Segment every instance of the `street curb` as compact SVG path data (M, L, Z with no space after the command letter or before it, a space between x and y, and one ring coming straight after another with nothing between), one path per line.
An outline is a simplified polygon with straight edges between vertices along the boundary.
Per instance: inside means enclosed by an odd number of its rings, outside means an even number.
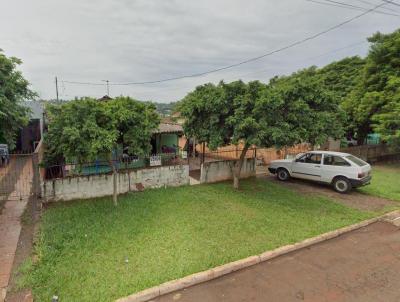
M362 228L379 221L383 221L392 214L398 211L394 211L378 217L363 221L359 223L345 227L307 239L297 243L280 247L271 251L267 251L259 255L253 256L226 264L201 272L197 273L178 279L167 282L159 285L116 300L115 302L145 302L151 299L179 290L217 278L228 274L272 259L301 249L319 243L335 238L343 234Z

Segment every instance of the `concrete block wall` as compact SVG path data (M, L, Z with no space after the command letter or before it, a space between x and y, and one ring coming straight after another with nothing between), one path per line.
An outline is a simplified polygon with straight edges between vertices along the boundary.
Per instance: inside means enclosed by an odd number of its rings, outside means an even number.
M42 195L45 202L54 201L66 200L83 199L106 196L111 196L113 193L113 175L109 174L72 177L61 179L47 180L41 183ZM180 186L189 184L189 165L175 165L173 166L166 166L149 168L118 173L117 180L118 193L125 193L133 191L140 191L149 188L158 188L168 186Z
M236 160L227 160L223 161L208 162L203 163L201 167L201 172L200 183L211 183L233 179L233 172ZM255 160L254 158L250 159L246 159L244 160L241 172L241 178L246 178L251 177L256 175L256 171Z

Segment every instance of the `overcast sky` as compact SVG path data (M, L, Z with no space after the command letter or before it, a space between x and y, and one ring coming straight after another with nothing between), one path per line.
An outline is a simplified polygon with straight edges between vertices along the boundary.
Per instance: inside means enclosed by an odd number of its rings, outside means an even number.
M228 65L263 54L309 36L358 15L360 11L318 4L304 0L203 0L199 1L179 0L39 0L0 0L0 46L6 55L20 57L24 62L21 68L25 77L32 83L32 87L44 99L55 98L54 77L58 75L61 99L70 99L76 96L89 96L100 97L106 93L105 86L88 86L68 84L62 81L100 82L107 79L113 82L126 82L149 81L201 72ZM314 40L249 64L205 76L163 83L132 86L110 86L110 96L129 95L137 99L167 102L179 100L198 85L208 82L231 81L238 79L267 81L271 76L286 74L311 65L320 66L349 55L366 55L368 48L368 43L360 43L376 31L390 32L400 27L400 8L389 4L379 10L399 16L372 13ZM367 2L378 4L380 0L337 0L353 5L372 8Z

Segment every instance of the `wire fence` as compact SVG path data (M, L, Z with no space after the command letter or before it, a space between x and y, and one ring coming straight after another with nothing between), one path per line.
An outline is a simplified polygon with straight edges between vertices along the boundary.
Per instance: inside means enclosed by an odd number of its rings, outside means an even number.
M269 164L271 161L280 159L291 158L295 156L300 153L306 152L311 150L311 146L308 144L300 144L295 146L282 149L268 148L259 148L253 147L248 149L246 153L244 158L248 159L251 158L256 158L259 164ZM204 162L219 160L237 160L240 158L243 148L239 146L232 145L230 146L223 147L213 151L209 150L208 148L204 148L205 153L200 150L203 150L199 147L197 151L203 163Z
M236 148L238 149L224 150L225 149L219 150L206 152L200 156L204 156L204 162L211 161L216 160L214 159L223 160L235 160L239 159L243 151L243 149L242 149ZM255 158L257 154L257 148L251 148L246 151L244 158L248 159L251 158Z
M92 162L78 163L63 163L52 165L42 165L44 172L44 178L48 180L58 178L62 178L78 176L86 176L112 173L114 169L118 172L129 170L135 170L161 166L180 165L188 163L186 151L180 151L176 153L163 153L144 156L123 156L118 159L108 160L97 160Z

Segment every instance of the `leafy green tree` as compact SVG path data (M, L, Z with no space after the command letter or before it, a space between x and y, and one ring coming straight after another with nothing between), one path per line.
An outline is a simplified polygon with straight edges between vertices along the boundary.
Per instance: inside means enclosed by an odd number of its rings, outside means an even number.
M99 155L110 154L115 149L117 144L121 144L129 149L133 153L140 155L147 154L151 147L150 142L152 133L158 126L159 122L159 118L153 105L140 102L127 97L120 97L106 102L100 102L94 99L89 98L85 98L67 102L61 105L48 105L46 109L49 121L48 132L45 137L45 141L47 149L46 157L48 161L57 160L64 157L67 161L82 163L95 160Z
M46 150L46 160L50 162L58 159L63 158L68 162L73 162L82 163L95 160L99 154L107 154L111 152L115 145L118 136L118 132L115 126L115 121L108 115L105 107L105 103L99 102L94 99L88 98L77 99L61 105L48 104L46 107L46 112L49 120L48 131L45 136Z
M354 89L359 83L362 77L365 64L365 59L363 59L358 56L348 57L325 66L317 71L317 75L321 80L326 89L338 95L338 102L342 103L344 100Z
M147 103L136 101L128 97L121 97L108 101L105 105L107 111L107 115L111 117L115 124L118 134L117 139L117 143L127 148L130 153L138 155L148 155L151 151L150 139L154 131L158 126L160 122L160 118L156 110L156 106L151 103Z
M4 142L8 144L12 150L15 146L15 141L19 131L29 121L29 109L22 105L22 101L35 98L36 94L29 88L30 84L23 76L21 72L17 70L18 65L23 64L19 58L5 56L0 49L0 142Z
M381 118L391 116L391 110L395 109L399 100L400 91L398 87L400 75L400 29L390 34L385 34L377 33L367 40L372 44L366 60L365 66L362 77L360 82L345 101L344 107L349 114L358 135L359 142L363 142L368 133L372 131L374 128L391 142L397 141L389 138L384 126L387 121L382 120L383 124L381 122Z
M234 187L238 188L242 165L248 149L253 145L261 147L275 147L291 146L298 143L307 141L315 144L322 143L329 137L339 137L344 133L341 123L343 115L333 94L322 89L315 77L307 77L308 72L315 73L313 70L299 73L287 78L274 78L268 86L256 81L246 84L241 81L229 83L220 82L218 85L206 84L198 87L184 98L180 104L180 110L182 115L186 120L184 127L185 132L188 137L195 137L198 142L205 142L212 151L218 147L230 144L243 144L243 148L234 168Z
M383 140L396 149L400 149L400 77L396 78L392 78L388 86L392 88L392 93L391 100L384 106L379 114L375 114L372 118L373 123L373 128L377 133L381 134Z

